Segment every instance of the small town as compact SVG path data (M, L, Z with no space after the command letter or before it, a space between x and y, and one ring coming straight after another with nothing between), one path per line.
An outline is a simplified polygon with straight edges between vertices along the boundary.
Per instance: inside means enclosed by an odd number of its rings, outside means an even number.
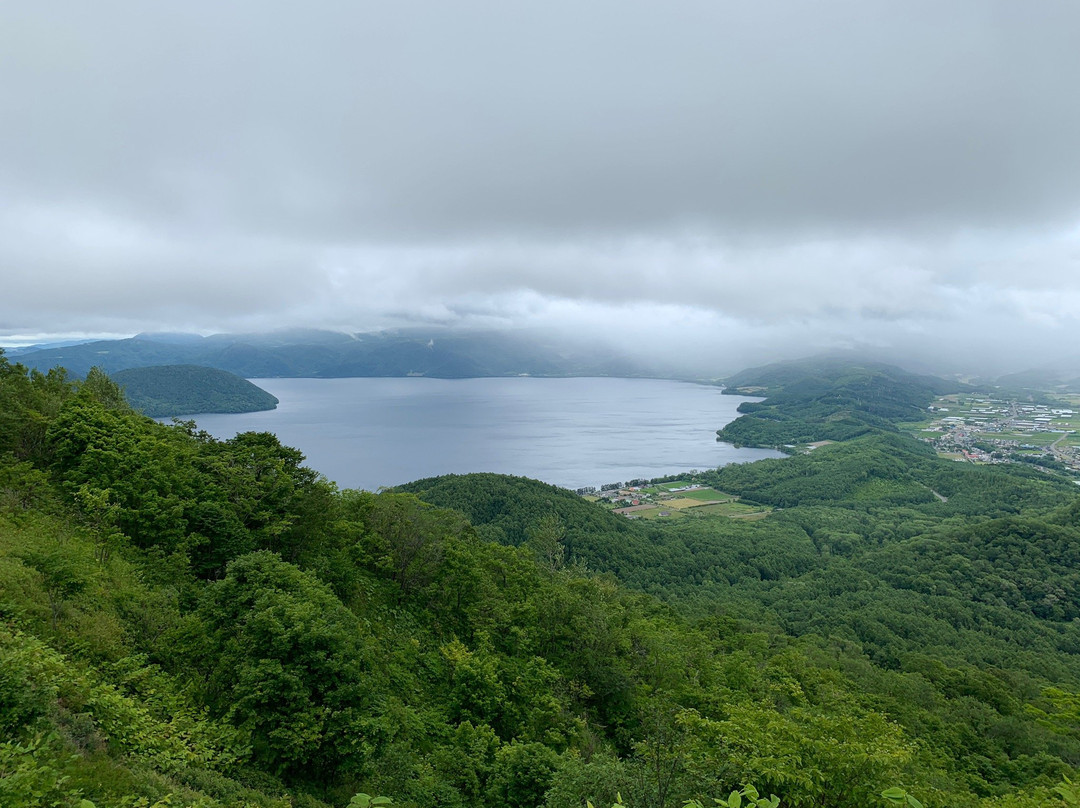
M913 435L932 444L940 455L960 462L983 463L1002 463L1019 462L1030 463L1045 470L1080 474L1080 406L1070 402L1046 403L1026 402L975 395L954 394L940 398L928 407L928 419L908 426Z

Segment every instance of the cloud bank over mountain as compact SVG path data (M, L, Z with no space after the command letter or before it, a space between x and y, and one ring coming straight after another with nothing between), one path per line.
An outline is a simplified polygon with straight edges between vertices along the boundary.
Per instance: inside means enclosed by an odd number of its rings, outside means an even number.
M720 370L779 355L858 345L932 358L946 346L959 363L1017 367L1070 353L1080 311L1080 109L1074 98L1080 74L1080 7L1071 2L724 3L708 2L404 2L390 4L254 2L162 4L45 2L0 9L0 344L48 334L125 333L154 329L218 331L310 325L355 330L418 324L511 328L545 326L615 343L631 340L663 350L693 340Z

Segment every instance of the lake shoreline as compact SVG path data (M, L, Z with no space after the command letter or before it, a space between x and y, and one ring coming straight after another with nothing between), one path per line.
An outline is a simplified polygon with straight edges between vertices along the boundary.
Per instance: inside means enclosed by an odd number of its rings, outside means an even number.
M621 479L652 478L781 455L771 450L735 448L715 440L715 430L737 417L737 405L752 398L723 394L719 385L687 380L613 377L551 377L525 376L448 379L418 377L254 378L250 380L281 400L276 410L255 413L191 416L201 428L222 439L243 431L270 431L305 454L308 465L343 487L375 490L441 474L487 471L533 477L571 490Z

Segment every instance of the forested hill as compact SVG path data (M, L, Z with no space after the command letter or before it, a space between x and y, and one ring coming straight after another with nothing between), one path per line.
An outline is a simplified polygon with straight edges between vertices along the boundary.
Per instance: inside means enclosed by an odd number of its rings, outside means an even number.
M222 370L192 365L165 365L130 369L112 373L113 380L123 388L126 399L133 408L151 417L164 417L190 415L205 413L243 413L275 409L278 403L277 398L245 379Z
M784 459L730 466L696 475L695 481L777 510L760 522L706 516L664 521L600 521L585 502L531 481L487 475L462 475L418 481L407 487L426 500L462 511L489 537L544 548L554 530L576 562L662 598L689 615L727 614L804 641L821 642L842 660L850 652L863 661L840 666L884 714L951 758L950 776L983 795L1006 787L1015 772L1047 754L1075 766L1078 760L1052 740L1026 745L1034 736L1015 722L1045 729L1059 720L1080 684L1080 536L1077 493L1070 481L1017 465L980 467L939 459L928 446L896 431L889 417L871 421L869 409L885 406L892 417L903 418L948 384L886 368L826 368L824 380L794 379L795 396L768 400L778 416L807 425L805 402L815 402L823 424L840 412L865 427L852 438ZM523 534L520 524L543 526ZM859 395L830 396L840 388Z
M739 445L777 448L825 440L841 441L880 430L893 431L893 422L916 416L938 395L965 389L964 385L930 376L912 374L894 366L880 363L858 363L832 358L816 358L780 363L744 371L725 380L725 392L766 397L764 402L744 402L738 409L742 416L718 431L718 438Z
M609 533L630 535L632 523L599 508L566 489L526 478L490 473L475 473L422 479L400 486L396 490L412 493L437 506L458 508L476 525L483 526L485 535L496 542L518 546L526 542L545 516L555 515L568 540Z
M19 362L44 372L59 365L80 376L98 366L110 374L131 368L159 365L191 364L222 369L246 378L295 377L401 377L411 375L450 378L529 375L542 376L616 376L669 375L670 369L649 366L594 345L570 342L539 333L467 331L432 328L353 334L313 330L298 330L253 334L221 334L205 337L188 334L142 334L129 339L102 341L20 352Z
M1028 808L1063 805L1080 760L1080 582L1077 577L1080 509L1071 486L1041 472L958 470L887 435L866 436L803 456L711 472L713 484L784 507L757 521L692 517L665 525L622 521L547 485L489 474L423 482L419 489L462 507L473 502L473 519L401 492L338 491L269 433L246 433L221 442L187 424L163 425L133 411L117 385L99 370L72 384L62 371L32 372L0 356L0 805L71 808L363 808L378 793L405 807L581 808L585 805L673 808L755 786L787 808L887 806L910 792L930 808Z

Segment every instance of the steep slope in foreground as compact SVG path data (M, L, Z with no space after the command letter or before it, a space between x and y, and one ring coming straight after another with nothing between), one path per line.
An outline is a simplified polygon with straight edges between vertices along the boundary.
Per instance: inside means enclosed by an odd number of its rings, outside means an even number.
M163 365L128 369L111 374L114 381L123 388L125 396L133 408L151 417L183 416L205 413L243 413L275 409L279 402L276 397L247 380L223 370L195 365Z

